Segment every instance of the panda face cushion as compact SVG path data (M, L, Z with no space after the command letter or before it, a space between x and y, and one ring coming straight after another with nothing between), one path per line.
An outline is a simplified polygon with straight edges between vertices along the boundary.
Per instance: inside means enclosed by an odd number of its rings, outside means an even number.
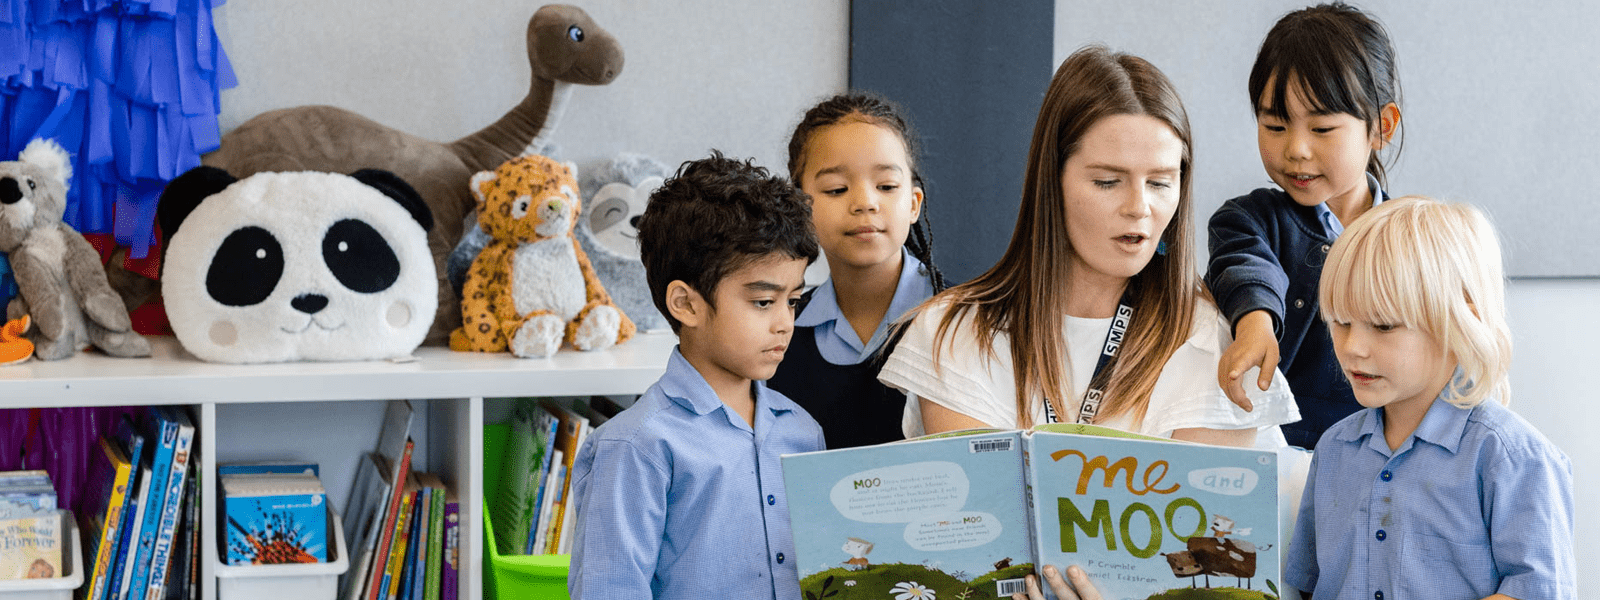
M420 344L429 329L437 304L437 280L426 237L432 219L421 199L410 186L386 171L362 171L352 175L310 172L260 173L238 181L219 169L200 167L174 180L163 194L158 211L163 229L171 235L163 268L162 289L172 328L186 350L205 361L232 363L385 359L408 355Z

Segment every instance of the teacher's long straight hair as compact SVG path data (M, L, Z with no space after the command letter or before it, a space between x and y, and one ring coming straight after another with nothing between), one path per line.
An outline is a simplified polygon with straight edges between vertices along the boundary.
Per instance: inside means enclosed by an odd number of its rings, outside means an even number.
M1097 418L1103 420L1132 412L1135 425L1141 423L1152 391L1167 360L1189 338L1197 297L1207 298L1195 270L1191 219L1192 139L1186 112L1173 86L1160 70L1138 57L1091 45L1076 52L1057 69L1047 92L1033 133L1018 220L1008 247L997 264L973 280L942 293L926 303L949 305L934 339L935 368L949 332L965 318L973 318L978 342L986 355L994 357L993 336L1003 333L1009 337L1016 389L1018 427L1032 427L1031 405L1042 396L1065 421L1074 418L1064 410L1071 385L1063 334L1070 252L1075 251L1069 238L1062 182L1064 164L1090 126L1107 116L1127 114L1148 115L1168 124L1183 143L1179 205L1161 238L1168 251L1154 256L1149 264L1129 281L1135 316L1123 342Z

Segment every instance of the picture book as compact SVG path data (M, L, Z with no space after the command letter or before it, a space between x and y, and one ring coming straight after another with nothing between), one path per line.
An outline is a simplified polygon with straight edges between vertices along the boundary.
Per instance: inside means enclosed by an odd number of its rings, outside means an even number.
M529 554L533 537L530 533L537 518L538 496L544 474L549 467L549 454L553 444L557 421L555 417L532 400L521 400L514 405L507 441L503 449L503 464L507 466L502 472L497 495L491 503L495 523L505 523L504 529L497 527L493 542L502 554Z
M0 518L0 580L17 579L51 578L63 576L64 548L66 544L63 522L64 511L50 510L26 516Z
M0 472L0 518L23 516L30 516L38 513L51 511L57 509L57 494L47 473L41 470Z
M418 477L420 482L431 491L429 507L427 546L424 567L422 600L439 600L443 559L445 531L445 507L449 499L446 485L437 475L430 473L420 473Z
M380 431L376 450L359 458L343 517L350 566L340 578L339 597L344 600L364 599L371 587L372 566L377 556L380 534L386 523L396 489L393 483L397 478L396 468L402 460L409 444L413 410L408 400L394 400L386 403L384 419Z
M173 485L173 466L181 461L186 466L188 458L188 447L179 448L180 442L185 438L192 442L193 426L186 414L171 407L151 407L146 414L145 432L147 439L146 444L152 448L151 476L152 482L146 506L142 511L139 537L133 551L135 555L127 599L132 600L145 600L148 596L153 569L155 551L169 494L177 486L180 494L171 499L175 504L181 497L181 483ZM178 482L182 481L182 467L178 471Z
M1106 600L1274 600L1278 594L1277 455L1270 451L1208 446L1148 438L1087 426L1045 426L1032 431L980 430L933 436L891 444L783 456L783 467L802 590L806 598L842 600L899 596L975 599L1002 598L1023 590L1023 577L1042 564L1083 567Z
M275 564L327 562L330 543L327 533L329 523L326 494L320 481L313 475L306 473L279 474L262 473L221 475L219 479L227 528L225 564Z
M439 595L439 600L459 600L458 589L460 568L461 520L459 512L459 501L454 488L447 488L445 494L445 503L443 517L444 526L443 551L441 555Z
M143 513L147 509L153 476L147 453L138 476L137 493L125 508L124 523L125 532L120 538L110 585L108 589L107 598L111 600L118 600L126 598L132 579L132 574L138 543L142 533Z
M180 515L181 503L189 477L195 428L185 408L177 406L158 406L151 409L161 421L177 423L177 431L171 463L166 476L158 480L165 485L161 503L152 507L160 509L148 575L143 592L136 596L131 596L129 600L160 600L171 569L177 522Z
M134 467L121 447L110 438L102 436L98 440L90 468L91 495L85 505L84 526L86 536L89 562L87 598L95 599L104 598L111 580L112 561L115 557L115 549L123 532L123 512L126 508L129 489Z
M413 474L408 473L399 504L399 509L393 530L388 558L385 563L385 569L376 592L380 600L394 597L398 592L399 583L404 570L404 560L411 533L410 525L414 507L420 487Z

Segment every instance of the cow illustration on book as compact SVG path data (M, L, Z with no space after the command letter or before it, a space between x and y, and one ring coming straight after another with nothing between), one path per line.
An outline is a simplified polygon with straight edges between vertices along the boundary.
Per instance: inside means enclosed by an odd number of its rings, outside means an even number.
M874 543L855 537L849 537L841 549L852 556L850 560L843 561L849 570L864 570L869 566L869 562L865 556L873 550Z
M1250 589L1250 579L1255 576L1257 552L1271 549L1272 545L1257 547L1253 542L1226 536L1235 535L1249 535L1250 528L1236 528L1233 519L1220 515L1215 515L1211 525L1213 537L1192 537L1187 540L1187 550L1162 554L1166 559L1176 578L1191 578L1191 588L1195 587L1195 578L1204 575L1207 589L1211 587L1210 576L1235 576L1241 588Z

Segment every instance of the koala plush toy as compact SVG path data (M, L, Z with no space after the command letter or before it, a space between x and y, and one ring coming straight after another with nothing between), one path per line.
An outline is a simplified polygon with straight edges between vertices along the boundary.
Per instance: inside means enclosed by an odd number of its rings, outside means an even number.
M167 186L158 205L158 219L170 238L163 265L162 292L172 328L185 349L204 361L228 363L255 363L297 361L377 360L407 356L421 344L433 321L437 305L438 282L426 235L433 225L432 214L416 191L398 176L383 170L361 170L349 175L317 172L261 172L239 180L220 168L202 166L181 175Z
M30 316L35 326L27 336L35 348L35 356L45 361L66 358L91 344L112 357L149 357L150 344L133 330L123 301L109 286L97 252L77 231L63 221L71 169L68 152L53 140L42 138L31 141L14 161L0 163L0 251L8 254L20 293L7 307L7 320Z

